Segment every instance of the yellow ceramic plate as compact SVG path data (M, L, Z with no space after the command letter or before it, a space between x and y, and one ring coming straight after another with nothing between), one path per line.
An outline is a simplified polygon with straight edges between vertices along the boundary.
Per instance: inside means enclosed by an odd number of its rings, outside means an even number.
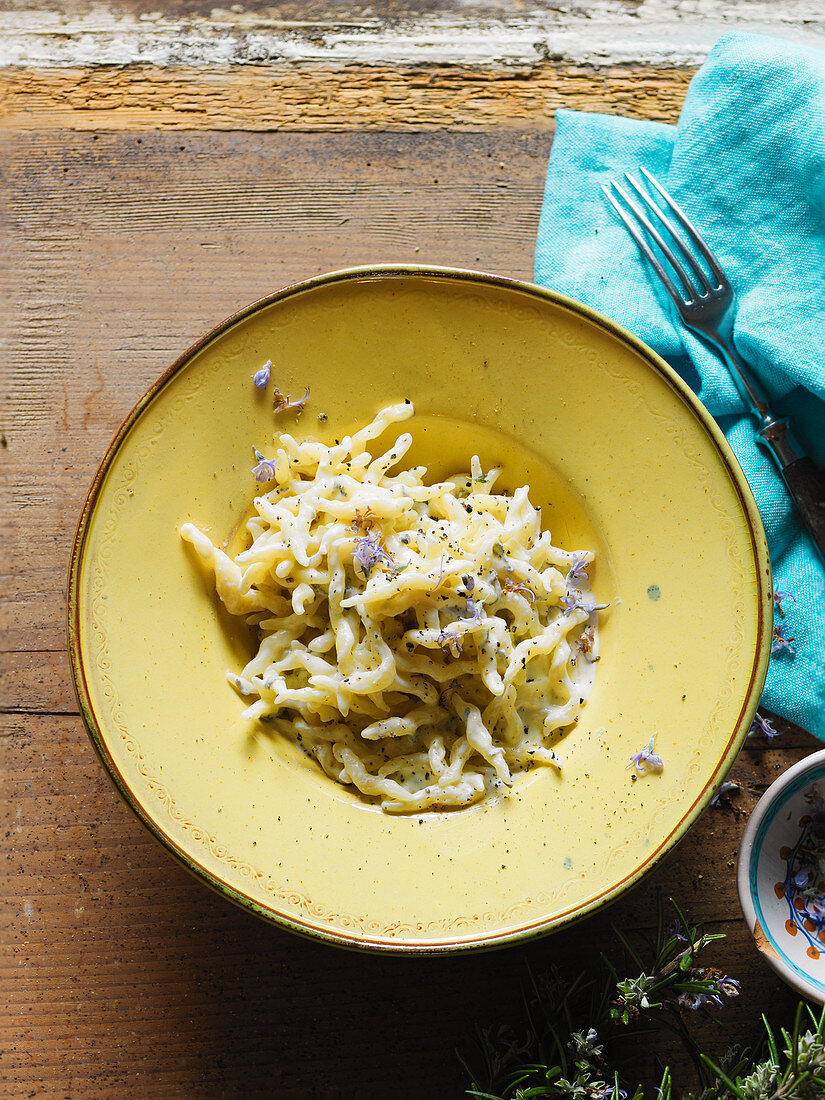
M707 803L747 733L770 657L771 587L765 539L749 488L720 432L693 395L658 357L615 325L558 294L488 276L436 269L384 268L346 271L288 288L221 324L171 367L127 418L99 470L81 518L70 575L69 634L77 693L92 740L122 796L169 851L225 896L287 928L350 946L435 953L499 945L553 930L617 896L671 848ZM239 717L244 705L224 677L246 661L250 642L218 609L212 589L177 530L191 519L224 544L249 508L254 491L252 446L267 450L279 428L329 441L370 420L381 406L406 398L414 401L416 448L436 476L464 467L476 451L485 465L502 464L509 488L528 483L557 544L596 549L595 591L604 603L596 687L578 725L558 746L564 769L541 768L518 780L510 797L457 812L387 816ZM273 418L271 399L254 390L251 374L268 358L274 362L273 382L286 394L312 393L304 416ZM627 761L655 732L665 771L634 780Z

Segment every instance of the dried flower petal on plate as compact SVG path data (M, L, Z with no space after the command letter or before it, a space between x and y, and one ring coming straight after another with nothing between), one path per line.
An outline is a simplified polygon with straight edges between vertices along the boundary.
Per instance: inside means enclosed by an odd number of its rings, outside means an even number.
M268 360L253 376L253 381L255 386L260 389L265 388L269 383L272 365L272 361Z
M265 482L273 479L276 474L276 464L274 460L266 459L253 445L253 451L258 463L251 471L254 475L257 482Z
M524 582L518 582L508 579L503 586L502 591L506 593L511 593L521 595L531 604L535 602L536 598L535 592Z
M302 411L310 395L310 391L307 386L304 398L293 401L290 395L284 396L276 386L274 393L273 410L276 414L290 410Z
M649 771L661 772L664 766L662 758L659 754L655 752L655 733L640 751L632 755L626 769L635 768L635 771L640 774L645 774Z

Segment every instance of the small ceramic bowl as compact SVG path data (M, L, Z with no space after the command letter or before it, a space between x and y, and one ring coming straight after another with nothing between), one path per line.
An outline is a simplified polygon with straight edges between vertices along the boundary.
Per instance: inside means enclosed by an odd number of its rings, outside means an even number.
M825 798L825 749L798 762L772 784L756 805L740 844L737 878L740 901L757 946L770 966L798 993L818 1003L825 1003L825 883L812 875L806 853L809 849L812 825L816 830L814 798ZM822 914L818 912L817 896L822 898Z

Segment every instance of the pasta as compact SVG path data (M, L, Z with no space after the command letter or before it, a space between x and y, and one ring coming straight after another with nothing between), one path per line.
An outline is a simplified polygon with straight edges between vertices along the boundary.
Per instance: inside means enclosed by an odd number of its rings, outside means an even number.
M266 485L246 526L246 546L231 558L191 522L179 530L213 574L217 593L229 611L258 626L260 649L240 673L228 672L229 681L249 703L243 717L267 722L275 735L294 739L334 780L351 785L388 812L414 812L467 806L511 786L515 775L539 764L562 767L552 743L575 721L590 692L598 654L597 617L587 578L593 553L555 548L523 486L511 494L493 491L499 470L484 472L474 456L468 474L427 485L425 467L398 468L413 439L401 433L390 449L374 458L367 447L387 429L414 415L411 403L384 408L368 426L331 446L282 434L274 459L260 459L254 473Z

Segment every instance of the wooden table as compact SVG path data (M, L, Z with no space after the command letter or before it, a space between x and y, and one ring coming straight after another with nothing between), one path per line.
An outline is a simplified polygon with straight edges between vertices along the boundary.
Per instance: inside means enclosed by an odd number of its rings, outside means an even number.
M80 508L95 468L119 423L156 376L215 320L290 281L345 266L378 261L417 261L488 270L529 280L554 110L561 105L675 121L689 78L732 9L754 22L753 5L709 3L693 16L674 4L559 3L550 11L532 0L512 12L497 0L461 7L446 0L325 8L310 1L215 13L203 0L168 0L162 15L140 0L92 10L68 0L52 8L0 0L0 158L4 180L2 479L2 646L3 980L0 1096L119 1097L245 1095L459 1096L464 1082L453 1052L475 1027L515 1016L526 969L573 957L587 963L610 940L609 924L650 928L657 889L729 939L714 954L722 969L742 979L743 995L726 1013L712 1047L720 1051L727 1037L753 1041L763 1009L782 1022L794 1000L758 956L739 912L733 864L747 813L775 775L819 744L792 729L773 747L749 741L731 775L744 785L734 807L710 809L669 859L615 907L554 938L478 957L398 959L351 954L286 935L235 909L189 877L151 840L117 797L94 756L77 711L65 654L65 587L68 556ZM823 29L815 4L803 1L758 9L780 32L806 40ZM639 1052L640 1073L653 1057Z

